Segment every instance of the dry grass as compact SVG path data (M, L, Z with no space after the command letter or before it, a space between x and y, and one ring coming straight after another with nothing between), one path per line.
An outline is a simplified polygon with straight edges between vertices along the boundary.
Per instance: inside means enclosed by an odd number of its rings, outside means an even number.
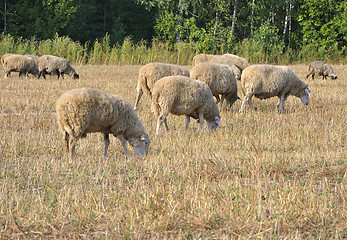
M346 238L346 94L347 70L346 65L333 65L335 72L340 78L336 81L304 79L307 69L307 65L292 65L293 71L310 85L311 92L310 105L305 107L298 98L290 97L286 103L287 114L278 114L276 110L277 99L252 101L258 110L239 115L240 100L234 104L230 112L222 112L222 123L217 132L200 134L197 122L192 121L188 132L183 134L184 117L169 116L168 122L171 132L162 131L160 137L155 137L155 120L150 111L150 101L145 95L140 104L139 115L152 140L148 157L125 161L121 144L116 138L111 138L108 159L102 160L103 144L101 134L92 134L77 143L75 162L69 162L62 137L58 131L55 116L55 102L59 95L69 89L87 86L118 94L134 104L136 95L137 74L141 66L87 66L74 66L80 76L78 81L66 76L65 80L57 80L56 76L38 80L33 78L19 79L16 74L6 80L0 79L0 239L64 238L69 239L84 238L127 239L131 238L172 239L281 239Z

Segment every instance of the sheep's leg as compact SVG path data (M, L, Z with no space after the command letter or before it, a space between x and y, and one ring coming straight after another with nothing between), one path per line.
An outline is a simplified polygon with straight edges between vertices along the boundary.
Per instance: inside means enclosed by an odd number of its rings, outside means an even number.
M220 99L219 95L217 95L215 96L216 100L217 105L220 101Z
M123 135L119 135L116 137L120 140L124 150L125 157L126 159L130 158L130 154L129 151L127 147L127 141Z
M57 70L57 74L58 78L57 78L59 81L60 74Z
M61 76L64 81L64 73L60 73ZM58 78L59 78L59 77L58 76Z
M189 129L188 128L190 121L190 117L186 115L186 120L184 132L185 132Z
M67 152L69 152L69 135L66 131L65 133L65 135L64 140L65 138Z
M199 113L199 118L201 131L204 132L204 121L203 123L204 119L203 116L205 115L203 113Z
M311 71L306 75L306 80L312 73L313 75L313 71Z
M166 118L167 118L167 114L163 115L165 114L162 114L158 117L157 122L156 135L159 135L159 132L162 124L165 123L166 129L168 132L169 130L169 129L167 125Z
M166 130L168 133L169 129L167 122L167 117L165 117L164 122L166 129Z
M74 158L75 154L75 147L78 139L76 139L73 137L71 137L70 141L69 139L69 144L70 160L73 161L74 161L75 157Z
M224 95L222 95L220 105L221 110L222 109L224 101Z
M135 108L135 112L136 111L138 107L139 102L143 94L143 92L141 88L138 92L136 101L135 106L134 110Z
M109 134L107 133L103 133L104 143L104 153L102 158L105 159L107 156L107 152L110 142L109 138Z
M278 108L278 112L280 113L283 113L283 106L285 102L286 101L288 96L286 95L280 97L280 101L278 105L277 104Z
M312 74L312 80L314 80L314 78L315 74L313 72Z
M249 94L247 93L244 98L242 102L241 107L239 111L240 112L244 112L244 109L247 101L248 105L252 108L253 107L252 104L251 99L253 95L251 94Z

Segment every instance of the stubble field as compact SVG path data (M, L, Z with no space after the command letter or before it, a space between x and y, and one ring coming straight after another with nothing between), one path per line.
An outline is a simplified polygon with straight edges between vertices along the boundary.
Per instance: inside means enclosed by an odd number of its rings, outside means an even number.
M279 115L276 109L277 98L263 100L253 99L253 105L258 109L241 114L237 112L242 102L236 102L228 112L221 111L222 121L216 132L200 133L199 124L191 120L189 131L183 133L185 118L169 115L168 124L171 130L168 134L162 129L160 136L155 136L156 120L150 110L149 96L143 96L138 113L151 139L148 157L135 159L133 148L129 147L132 158L126 161L119 140L111 136L108 159L102 160L103 143L102 134L90 134L84 139L78 141L76 148L76 160L71 163L66 152L63 137L58 129L55 111L55 102L60 95L70 89L86 86L121 95L134 106L138 71L141 66L125 66L95 65L73 66L80 75L78 81L66 76L64 80L49 75L46 80L31 77L18 79L18 73L12 73L12 78L3 79L4 72L1 67L0 94L0 239L63 239L134 239L307 239L346 239L346 182L346 145L347 65L332 65L339 80L305 79L308 66L303 64L289 66L297 75L308 84L311 91L310 104L305 107L298 98L289 97L284 107L287 112Z

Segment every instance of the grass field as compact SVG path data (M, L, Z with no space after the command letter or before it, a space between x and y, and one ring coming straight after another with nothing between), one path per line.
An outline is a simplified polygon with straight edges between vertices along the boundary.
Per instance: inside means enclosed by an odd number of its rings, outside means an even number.
M347 239L346 216L347 179L346 170L346 147L347 65L332 65L339 80L305 79L308 65L294 65L290 66L297 75L308 84L311 91L310 104L305 107L298 98L289 97L284 107L288 113L278 114L276 108L277 98L263 100L253 99L253 105L258 109L241 114L237 112L242 102L237 101L229 112L221 111L222 123L216 132L200 134L199 123L191 120L190 129L183 134L185 118L169 115L168 124L171 130L168 134L162 129L160 136L154 136L156 120L150 110L150 99L143 95L138 114L151 138L150 150L146 158L125 160L122 147L118 139L111 137L108 159L102 160L103 142L101 134L91 134L86 138L78 141L76 148L76 160L71 163L66 152L63 137L58 130L55 111L55 101L64 92L70 89L86 86L121 95L133 105L135 101L137 77L140 66L83 65L74 67L80 75L80 79L74 80L67 75L63 81L51 75L45 80L31 77L19 79L17 73L12 73L12 78L3 79L4 71L0 67L0 239L48 239L52 238L78 239L255 239ZM133 149L129 148L133 157Z

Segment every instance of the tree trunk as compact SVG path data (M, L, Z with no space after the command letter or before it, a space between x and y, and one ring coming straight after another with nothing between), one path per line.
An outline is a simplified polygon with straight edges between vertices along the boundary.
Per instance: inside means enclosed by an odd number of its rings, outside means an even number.
M289 1L287 5L286 3L286 13L284 22L284 26L282 38L282 42L286 41L285 40L285 37L288 25L289 19L289 12L290 4Z
M181 3L179 15L179 18L177 22L177 25L180 25L182 22L183 14L184 4L184 0L182 0ZM176 41L179 42L180 40L180 33L178 30L176 33Z
M254 14L255 4L255 0L253 0L252 4L251 13L251 28L250 26L251 32L251 36L253 36L254 21Z
M231 36L233 36L235 28L236 19L237 7L237 0L235 0L234 10L233 13L233 17L231 31Z

